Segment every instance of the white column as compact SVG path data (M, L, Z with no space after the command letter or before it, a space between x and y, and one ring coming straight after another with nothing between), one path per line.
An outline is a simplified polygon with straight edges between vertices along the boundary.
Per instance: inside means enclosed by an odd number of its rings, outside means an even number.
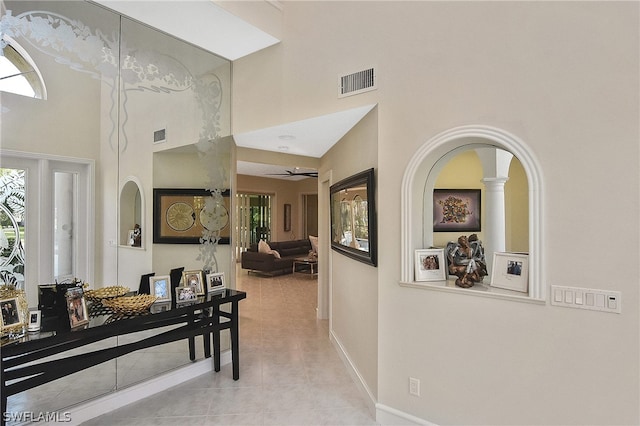
M483 166L483 177L482 181L485 187L484 196L484 212L485 216L484 223L483 235L482 239L485 252L485 258L489 274L491 274L492 263L493 259L493 253L498 252L506 251L506 222L504 186L508 179L508 173L511 160L513 157L512 153L496 148L480 148L476 150Z
M485 229L483 242L488 271L491 274L492 261L494 252L502 252L506 250L505 200L504 193L504 186L508 178L506 177L486 177L481 180L485 186Z

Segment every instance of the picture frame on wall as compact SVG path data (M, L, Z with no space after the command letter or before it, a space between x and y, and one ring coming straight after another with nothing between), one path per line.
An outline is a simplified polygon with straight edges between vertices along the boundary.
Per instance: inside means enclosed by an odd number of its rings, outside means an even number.
M481 189L434 189L433 194L433 232L476 232L481 231Z
M496 252L493 257L490 286L494 287L526 293L528 292L529 260L528 254L524 253L518 253Z
M155 276L149 277L149 282L150 294L156 296L156 302L165 302L171 300L171 292L170 275L164 276Z
M206 294L205 293L202 277L202 270L192 270L188 271L183 271L182 276L182 285L184 286L193 288L194 292L197 296Z
M224 273L221 272L217 273L213 273L207 274L207 289L208 293L213 293L221 291L226 288L225 281Z
M84 291L82 287L74 287L67 289L65 296L70 326L72 330L84 328L89 322L89 318L86 300L84 295Z
M441 281L446 280L446 260L445 258L444 249L432 248L434 249L419 249L415 251L415 282Z
M288 204L284 204L284 231L287 232L291 231L291 204L286 203Z
M171 244L199 244L204 231L211 231L219 234L218 244L230 244L231 212L230 190L223 190L221 203L212 198L212 192L206 189L180 188L153 188L153 242Z

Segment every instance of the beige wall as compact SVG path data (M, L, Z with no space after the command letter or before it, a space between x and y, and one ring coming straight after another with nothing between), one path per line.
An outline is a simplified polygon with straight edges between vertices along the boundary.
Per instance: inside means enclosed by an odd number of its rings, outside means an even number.
M307 238L308 236L302 234L302 194L317 194L318 190L318 183L316 178L309 178L298 181L243 175L237 175L237 193L246 193L272 195L272 218L271 241L280 241ZM291 204L291 231L287 232L284 231L284 204Z
M333 328L382 411L387 407L410 416L440 424L640 424L638 279L632 273L612 274L611 268L587 265L619 265L621 247L627 259L640 259L638 217L639 203L638 88L638 2L284 2L283 43L234 63L234 131L244 131L378 102L375 121L369 117L335 149L345 156L331 153L323 158L321 171L332 170L334 181L371 166L377 167L380 252L378 269L333 254ZM420 147L439 132L468 123L498 127L520 138L540 164L542 176L542 218L544 286L555 284L621 291L622 315L500 300L400 286L400 187L405 168ZM373 66L377 69L378 90L337 100L335 86L338 75ZM408 394L408 377L422 380L420 398ZM364 133L378 138L369 146L353 137ZM365 281L372 287L362 288L353 283ZM624 170L625 179L612 177Z
M330 269L331 334L338 342L364 382L364 386L371 395L376 395L378 386L377 358L378 348L378 268L354 260L338 252L330 251ZM324 199L319 197L319 244L329 245L328 237L330 232L329 208L322 208L322 199L328 200L329 186L362 171L376 167L378 160L377 109L374 109L322 158L322 162L319 172ZM376 190L376 198L379 207L381 193ZM376 180L381 179L376 170ZM329 183L324 180L330 175ZM320 257L319 262L326 261ZM329 205L327 200L325 206Z

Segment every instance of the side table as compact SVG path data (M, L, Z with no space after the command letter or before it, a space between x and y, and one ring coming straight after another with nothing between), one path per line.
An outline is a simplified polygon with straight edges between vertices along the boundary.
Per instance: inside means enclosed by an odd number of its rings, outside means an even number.
M317 258L304 257L294 259L293 264L293 273L299 273L309 275L313 277L317 276L318 272L318 262Z

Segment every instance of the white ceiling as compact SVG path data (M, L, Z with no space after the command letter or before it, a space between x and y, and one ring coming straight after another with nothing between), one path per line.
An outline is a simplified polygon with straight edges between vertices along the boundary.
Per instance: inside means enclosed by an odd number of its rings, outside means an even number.
M208 0L92 0L95 2L124 15L179 38L232 61L280 42L279 40L256 27L251 25Z
M210 0L93 0L93 1L126 16L160 30L232 61L278 43L279 40L227 11ZM361 107L270 127L233 135L237 146L318 158L323 155L376 105L367 105ZM260 170L251 173L248 162L244 167L246 174L259 174Z
M257 163L242 161L237 161L237 174L279 179L293 181L297 181L310 178L311 177L296 175L289 175L289 172L295 173L316 172L316 170L307 168L295 167Z
M239 134L234 134L234 140L238 146L256 149L320 158L356 124L369 112L376 106L374 104L294 122L287 123L276 126Z

